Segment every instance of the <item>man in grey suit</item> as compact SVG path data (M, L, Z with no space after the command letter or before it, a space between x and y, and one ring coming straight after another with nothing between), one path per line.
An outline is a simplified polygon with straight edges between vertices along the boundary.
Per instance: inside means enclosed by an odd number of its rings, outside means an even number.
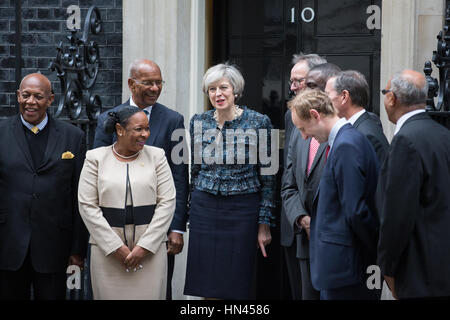
M294 225L289 220L286 214L283 206L282 205L281 214L281 235L280 240L281 244L284 248L284 254L287 267L288 275L292 298L295 300L301 300L302 296L301 283L301 275L298 260L296 257L297 253L297 241L294 232ZM326 63L326 60L316 54L308 54L306 55L301 53L295 56L294 54L292 62L293 66L291 70L290 79L289 83L291 92L296 95L306 88L306 77L309 70L315 66L321 64ZM294 127L291 117L291 110L288 109L285 115L285 142L283 162L285 171L287 162L289 145L290 138ZM284 177L282 177L282 181L284 181Z
M326 85L325 91L332 101L333 105L338 111L338 116L343 117L359 131L364 134L373 146L380 164L382 164L388 152L389 144L383 132L381 123L377 115L367 112L364 107L368 105L369 99L369 87L364 75L357 71L349 70L341 73L336 76L329 79Z
M291 134L288 142L285 146L288 150L285 160L285 169L282 179L282 187L281 194L283 202L283 208L281 216L281 243L285 247L286 258L292 269L299 274L300 280L296 282L301 286L301 299L306 300L320 299L319 292L312 287L309 266L309 234L310 214L314 197L320 178L324 163L324 151L327 143L320 144L314 139L303 140L299 130L295 129ZM312 66L304 79L303 90L308 83L313 87L323 90L328 79L341 71L338 67L329 63L318 63ZM288 122L292 123L292 115L290 111L286 114L291 117ZM325 59L318 57L322 60L314 60L322 62Z

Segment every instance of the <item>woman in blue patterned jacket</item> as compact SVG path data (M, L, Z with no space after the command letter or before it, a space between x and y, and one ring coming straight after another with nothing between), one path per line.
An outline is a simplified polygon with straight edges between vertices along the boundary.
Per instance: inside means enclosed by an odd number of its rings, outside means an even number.
M266 258L265 246L271 242L270 226L273 226L274 217L272 211L274 207L275 173L267 170L270 165L271 135L272 126L268 117L243 106L237 106L234 102L242 96L245 82L237 67L227 64L220 64L210 68L203 77L203 90L207 94L214 109L203 113L194 115L190 123L191 147L191 200L189 224L190 228L185 290L186 295L198 296L210 299L250 299L257 247Z

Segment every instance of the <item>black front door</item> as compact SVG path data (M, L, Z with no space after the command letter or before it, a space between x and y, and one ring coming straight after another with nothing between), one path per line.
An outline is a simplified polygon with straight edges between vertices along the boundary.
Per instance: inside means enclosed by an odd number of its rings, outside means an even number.
M275 128L283 130L286 102L289 98L289 81L292 56L296 53L317 53L344 70L353 69L362 72L368 80L372 94L371 103L367 108L375 113L379 113L380 54L381 46L380 17L381 0L263 0L259 1L249 0L214 0L213 19L213 64L229 61L239 66L246 81L243 99L237 102L269 116ZM289 298L285 269L279 243L279 228L275 228L268 259L259 259L256 286L256 298ZM280 169L278 174L277 199L278 206L275 214L279 219L280 209L280 185L283 159L280 151Z

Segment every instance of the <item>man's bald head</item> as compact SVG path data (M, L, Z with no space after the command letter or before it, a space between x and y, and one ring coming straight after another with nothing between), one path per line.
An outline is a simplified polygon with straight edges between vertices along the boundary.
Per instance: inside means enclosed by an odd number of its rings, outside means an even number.
M158 65L153 61L146 59L137 59L130 65L129 72L128 86L132 94L133 101L138 107L143 108L154 105L156 102L161 92L164 81L162 79L161 71Z
M129 68L129 78L139 78L140 74L140 72L141 74L143 69L152 69L160 73L161 73L159 66L154 62L150 60L146 59L135 59L131 64Z
M423 74L416 71L407 69L399 73L394 74L394 75L390 81L390 90L394 93L400 104L410 107L411 106L425 105L428 94L428 85L426 80Z
M46 92L49 96L51 93L52 89L50 80L45 76L39 73L33 73L24 77L21 82L20 85L19 89L21 90L25 87L31 84L32 85L36 85L41 86L45 93Z
M48 78L41 74L37 73L26 75L22 80L19 89L17 92L17 96L20 112L25 121L31 124L36 125L40 123L46 116L47 109L52 103L54 99L54 94L52 93L51 84Z

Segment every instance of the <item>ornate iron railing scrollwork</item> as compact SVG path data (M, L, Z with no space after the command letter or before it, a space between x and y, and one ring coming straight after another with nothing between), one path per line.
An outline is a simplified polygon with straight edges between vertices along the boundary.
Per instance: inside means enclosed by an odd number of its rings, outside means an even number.
M51 71L56 72L61 84L61 94L59 102L54 115L57 118L62 116L64 110L66 110L70 120L78 120L82 114L83 106L86 106L86 114L89 121L95 121L100 113L102 105L101 98L97 95L93 95L92 90L94 86L98 75L100 62L100 52L98 43L89 39L91 34L98 35L102 29L102 24L100 12L97 7L91 7L88 12L85 22L82 37L78 39L77 30L70 30L71 34L67 38L71 44L64 47L62 41L57 47L57 54L55 59L50 63L49 68ZM89 92L86 97L83 93L85 90Z
M445 21L443 29L437 37L438 41L437 50L433 52L433 56L432 61L439 70L439 81L431 76L432 72L432 65L430 61L425 61L424 73L429 86L428 93L426 111L437 121L450 129L450 0L446 0ZM437 102L435 105L435 99L437 96Z

